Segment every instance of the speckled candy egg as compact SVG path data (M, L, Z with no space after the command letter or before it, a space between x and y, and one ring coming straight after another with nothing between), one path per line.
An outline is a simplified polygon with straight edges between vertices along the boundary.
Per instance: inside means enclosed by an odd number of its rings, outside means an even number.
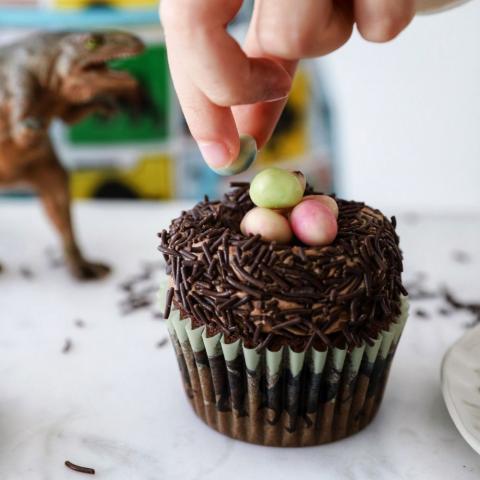
M315 199L310 198L303 201L296 206L292 211L290 215L290 224L294 234L303 243L310 246L323 246L331 244L337 235L338 228L336 219L332 211L325 205Z
M327 195L308 195L303 198L303 200L311 199L314 200L318 201L326 206L331 210L335 217L336 218L338 218L339 212L338 204L336 203L335 199Z
M271 241L276 241L280 243L288 243L292 237L292 231L287 219L279 213L266 208L256 207L249 211L248 211L242 220L240 227L241 231L244 235L254 235L259 234L264 240Z
M250 184L250 197L253 203L260 207L275 209L282 209L292 207L299 203L302 200L305 189L305 177L299 172L293 172L275 167L271 167L264 170L257 174Z

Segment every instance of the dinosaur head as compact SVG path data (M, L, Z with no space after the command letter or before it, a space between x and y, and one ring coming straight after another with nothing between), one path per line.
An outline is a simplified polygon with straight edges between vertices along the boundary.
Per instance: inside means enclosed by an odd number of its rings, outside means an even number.
M112 60L126 58L142 53L144 49L144 45L138 38L131 34L122 32L106 32L84 33L77 32L64 34L59 43L59 52L56 58L54 69L55 83L57 92L62 98L70 103L83 103L88 102L98 97L125 93L136 88L137 84L136 80L126 72L110 69L107 63Z

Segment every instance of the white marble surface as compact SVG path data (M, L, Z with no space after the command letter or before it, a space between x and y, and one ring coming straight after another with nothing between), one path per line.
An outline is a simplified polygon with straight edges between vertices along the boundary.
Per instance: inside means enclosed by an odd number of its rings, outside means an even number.
M277 449L247 445L224 437L208 428L194 416L184 397L174 356L169 345L158 349L155 344L166 335L165 325L146 310L122 317L117 303L123 298L117 284L139 269L142 260L157 260L155 233L180 211L181 204L79 204L76 209L80 235L87 251L116 265L115 273L106 281L96 284L76 284L62 268L50 269L44 251L57 241L40 214L38 205L29 201L15 203L4 201L0 203L0 258L7 270L0 276L0 479L5 480L53 480L91 478L65 469L65 459L97 469L96 478L107 480L176 480L267 478L284 479L422 479L479 479L480 458L463 440L449 418L440 393L439 371L442 354L465 331L466 313L447 317L435 313L440 301L414 302L413 311L420 306L431 313L430 319L411 318L399 347L382 408L373 424L363 432L347 440L321 447L298 449ZM465 299L479 299L478 276L480 265L480 211L478 216L450 218L399 216L400 231L407 264L407 279L419 271L427 272L429 284L435 287L445 280ZM472 262L462 265L451 258L454 249L468 251ZM35 275L27 280L18 271L27 264ZM63 355L62 350L66 337L74 342L71 351ZM83 319L85 328L75 326L74 319Z

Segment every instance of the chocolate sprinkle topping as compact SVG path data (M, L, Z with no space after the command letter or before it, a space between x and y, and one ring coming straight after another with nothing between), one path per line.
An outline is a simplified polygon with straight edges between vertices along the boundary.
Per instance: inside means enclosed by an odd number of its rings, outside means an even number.
M172 222L168 231L159 234L161 241L159 249L165 257L172 282L167 298L165 318L169 315L172 302L184 317L190 317L194 326L206 325L208 336L223 332L228 342L242 338L246 346L260 350L267 347L273 349L287 344L299 352L313 344L317 349L323 349L330 345L351 348L376 337L400 315L400 296L407 294L401 280L403 268L398 236L395 231L395 219L389 220L378 211L367 206L363 203L336 199L339 207L338 234L333 244L323 247L311 247L298 243L287 245L264 241L258 236L244 236L238 227L244 214L253 207L248 195L249 183L235 183L222 202L204 200ZM307 188L306 194L312 194L311 189Z

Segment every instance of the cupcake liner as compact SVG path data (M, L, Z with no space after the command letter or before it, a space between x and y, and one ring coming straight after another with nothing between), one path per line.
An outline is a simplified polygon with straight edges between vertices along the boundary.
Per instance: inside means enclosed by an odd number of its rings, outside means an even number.
M311 347L307 352L297 353L287 347L275 352L267 349L261 352L246 348L241 340L228 344L221 333L207 338L205 326L193 329L189 319L182 319L178 311L173 310L168 321L168 327L180 369L186 394L195 412L212 428L233 438L262 445L292 447L315 445L336 441L358 432L369 424L375 416L382 399L392 360L408 315L407 299L402 299L402 314L389 330L381 332L378 338L351 351L334 348L319 351Z

